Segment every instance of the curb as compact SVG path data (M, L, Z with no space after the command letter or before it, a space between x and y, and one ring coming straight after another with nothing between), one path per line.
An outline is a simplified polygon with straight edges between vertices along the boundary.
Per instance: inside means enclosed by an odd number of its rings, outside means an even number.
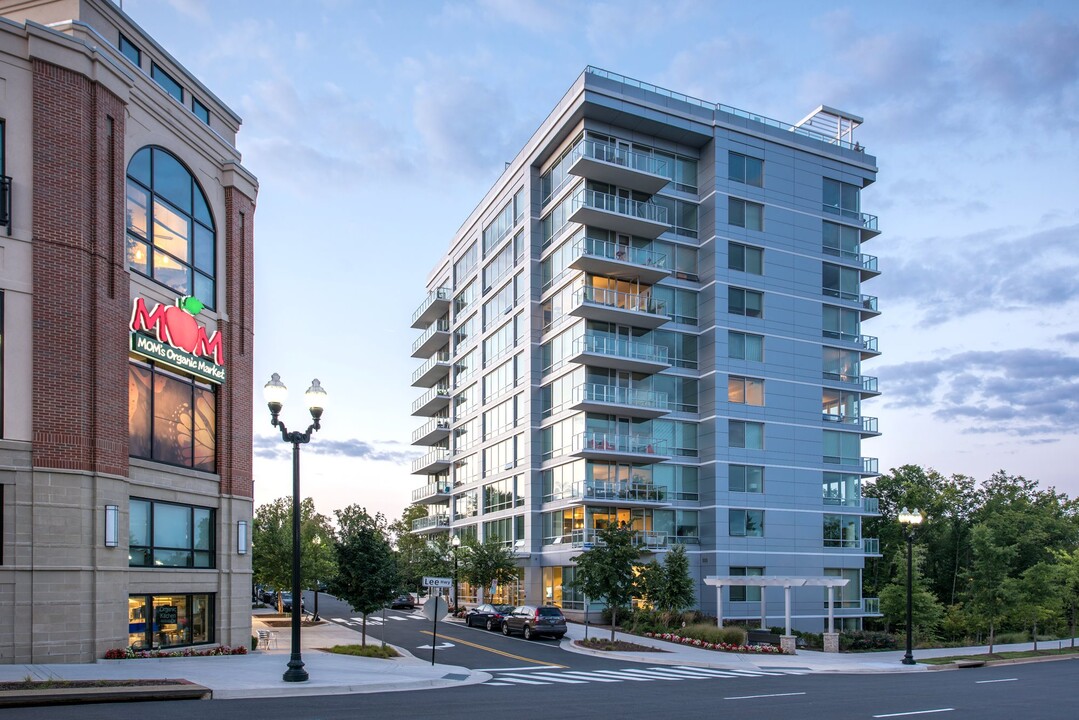
M1049 656L992 660L979 660L975 658L964 659L941 665L924 665L930 671L942 670L953 670L966 668L999 666L1068 660L1079 660L1079 654L1067 655Z
M57 688L0 691L0 707L29 707L74 704L209 699L214 695L209 688L185 681L181 684L151 685L124 687Z

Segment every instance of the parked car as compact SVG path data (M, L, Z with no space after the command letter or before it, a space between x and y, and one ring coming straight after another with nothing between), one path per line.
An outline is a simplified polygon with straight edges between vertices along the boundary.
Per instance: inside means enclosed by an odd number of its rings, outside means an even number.
M292 595L288 592L283 592L281 595L282 611L288 613L292 612ZM305 609L303 597L301 595L301 611Z
M514 606L504 605L483 604L469 610L465 616L466 625L470 627L484 627L490 631L497 631L501 629L504 617L514 611Z
M260 591L259 598L262 602L267 604L274 605L276 604L276 592L272 590L264 588Z
M416 603L410 595L401 595L392 600L389 606L392 609L413 609L416 607Z
M534 606L526 605L515 608L512 613L504 617L502 631L504 635L509 636L514 633L521 633L527 641L540 636L549 636L560 640L567 631L566 619L560 608L553 606Z

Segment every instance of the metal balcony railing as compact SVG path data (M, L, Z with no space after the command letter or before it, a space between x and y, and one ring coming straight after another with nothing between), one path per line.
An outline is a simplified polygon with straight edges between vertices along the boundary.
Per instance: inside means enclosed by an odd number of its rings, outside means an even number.
M660 364L669 364L668 357L669 352L667 347L659 346L641 341L629 340L624 338L592 333L588 333L574 341L574 353L587 353Z
M602 258L644 266L666 269L666 254L643 248L629 246L609 241L583 236L576 241L572 247L570 261L582 256Z
M438 515L420 518L413 521L412 526L412 531L417 531L434 528L449 527L450 520L448 515Z
M864 511L868 513L879 514L879 499L874 497L862 497L862 506Z
M415 430L412 435L412 443L415 444L419 439L427 436L431 433L437 430L449 430L450 426L450 422L449 418L434 418Z
M644 502L666 502L667 488L646 483L607 481L586 481L573 484L572 497L601 500Z
M411 319L413 323L430 307L437 301L449 301L451 292L450 288L446 287L441 287L428 293L427 297L423 300L418 308L414 312Z
M415 503L421 500L438 495L449 495L451 491L451 487L449 483L430 483L422 487L418 488L412 492L412 502Z
M668 225L667 214L667 208L656 204L613 195L581 187L572 197L570 207L571 213L582 207L587 207L661 224Z
M879 546L879 538L863 538L862 540L864 553L868 555L880 555Z
M417 473L422 469L437 464L449 464L451 459L450 451L446 449L437 449L413 461L412 466L412 472Z
M582 156L652 174L668 177L673 175L666 159L601 142L589 138L585 138L577 144L571 152L571 162Z
M602 403L645 408L665 411L669 411L668 394L664 392L593 383L585 383L574 388L574 399L578 402Z
M451 357L449 351L439 351L423 363L420 367L416 369L412 375L412 383L416 383L420 378L437 365L441 364L448 365Z
M654 299L650 295L624 292L602 288L589 286L578 289L573 296L573 302L575 306L587 303L617 308L622 310L659 315L665 314L665 303Z
M429 326L412 345L412 352L416 352L419 348L437 332L448 333L450 328L448 320L441 318L435 323Z
M449 399L451 390L448 386L439 386L429 390L415 400L412 406L412 412L416 412L422 407L433 400L437 397L442 398Z
M599 432L586 432L575 437L575 449L605 451L619 453L667 455L667 444L665 440L660 440L650 437L634 435L633 436L603 433Z

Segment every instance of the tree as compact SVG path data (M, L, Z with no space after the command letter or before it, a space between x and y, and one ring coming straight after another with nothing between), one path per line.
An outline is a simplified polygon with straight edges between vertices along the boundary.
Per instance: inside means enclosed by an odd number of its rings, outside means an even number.
M665 586L661 606L670 613L679 613L693 606L696 601L693 578L690 573L689 562L684 546L678 543L665 556L663 565Z
M1010 594L1017 599L1015 617L1023 624L1032 628L1033 647L1037 652L1037 636L1039 624L1047 622L1057 616L1061 589L1057 581L1056 568L1052 563L1041 562L1025 570L1019 578L1010 578L1007 582L1012 585Z
M380 512L371 517L364 508L354 504L335 512L338 523L338 538L334 546L338 572L329 585L330 592L350 604L353 610L363 613L361 644L366 645L366 615L380 609L393 598L398 586L398 578L395 559L388 537L388 529L385 517Z
M921 545L914 545L912 555L912 626L914 634L921 638L932 639L945 616L945 610L937 598L928 588L921 570L927 552ZM898 570L895 581L884 588L880 595L880 609L889 625L896 627L906 627L906 586L907 578L905 549L896 551L894 562Z
M480 544L474 540L466 541L460 568L460 576L475 587L486 589L496 582L501 585L513 584L517 577L517 564L511 549L496 537L490 537Z
M973 556L971 584L971 609L988 625L989 639L989 652L993 652L996 628L1007 615L1010 606L1014 604L1014 599L1011 595L1011 587L1007 584L1008 570L1016 554L1015 548L1004 544L994 528L983 523L974 526L971 533Z
M1056 579L1059 584L1061 598L1068 624L1071 641L1071 647L1075 647L1077 612L1079 608L1079 547L1068 552L1058 550L1056 568Z
M253 520L252 545L252 565L254 581L277 591L287 588L291 591L292 555L292 497L284 497L258 507ZM301 588L313 587L316 581L330 577L334 573L333 550L334 533L328 517L316 513L312 498L304 498L301 502L301 550L300 554ZM278 611L282 611L282 597L278 591Z
M595 545L575 558L576 568L575 578L566 585L582 592L585 597L603 602L610 611L612 619L611 640L615 639L618 608L630 604L636 588L635 567L641 553L633 543L633 532L626 523L597 530Z
M392 523L389 527L398 567L401 589L416 591L420 590L423 573L421 565L423 555L428 543L426 537L412 532L412 522L428 515L426 506L415 504L406 508L399 519Z

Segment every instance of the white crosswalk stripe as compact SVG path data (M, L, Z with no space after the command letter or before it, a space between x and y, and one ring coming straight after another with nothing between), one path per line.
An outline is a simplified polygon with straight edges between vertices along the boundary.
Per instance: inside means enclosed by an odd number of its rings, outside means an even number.
M517 685L570 684L669 681L712 680L787 675L802 675L812 671L807 668L793 668L789 670L776 668L764 670L758 668L748 669L711 668L688 666L655 666L651 667L631 667L609 670L535 670L524 673L511 670L487 669L492 675L492 679L484 684L495 687L508 687Z

